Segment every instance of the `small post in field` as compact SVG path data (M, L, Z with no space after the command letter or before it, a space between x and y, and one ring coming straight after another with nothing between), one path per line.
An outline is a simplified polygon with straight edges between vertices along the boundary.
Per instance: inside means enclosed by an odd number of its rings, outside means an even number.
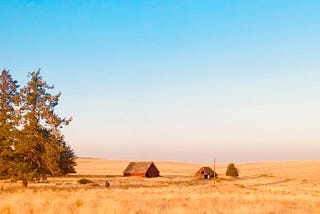
M216 165L215 167L216 163L216 161L214 158L214 189L216 185Z

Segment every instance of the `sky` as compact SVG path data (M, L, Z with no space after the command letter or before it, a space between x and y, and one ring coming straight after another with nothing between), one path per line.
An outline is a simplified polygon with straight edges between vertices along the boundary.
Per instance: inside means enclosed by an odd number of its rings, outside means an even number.
M63 117L73 116L73 122L62 130L66 139L79 157L96 157L110 159L143 160L162 160L205 163L210 163L215 159L219 162L319 159L320 143L320 38L320 2L314 0L304 1L290 0L277 1L244 0L156 1L151 0L145 1L79 1L0 1L0 69L8 69L22 87L28 80L28 73L41 68L42 77L50 84L56 85L52 93L63 92L56 111Z

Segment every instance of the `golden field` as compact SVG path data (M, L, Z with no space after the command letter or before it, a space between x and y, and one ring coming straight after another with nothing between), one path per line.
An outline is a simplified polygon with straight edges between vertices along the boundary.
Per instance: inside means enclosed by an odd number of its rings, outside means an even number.
M213 180L197 180L193 178L194 173L202 166L214 166L207 165L158 161L154 162L163 176L158 178L125 178L120 175L130 161L118 161L98 159L80 158L76 168L77 174L69 176L49 179L48 183L42 184L30 184L28 188L21 188L19 183L10 183L2 181L0 185L0 213L156 213L283 213L320 213L320 161L281 161L246 163L235 163L240 171L240 177L236 179L229 178L224 176L227 164L218 164L216 170L219 176L215 188ZM82 185L76 182L81 178L90 179L94 183ZM106 180L112 185L108 188L103 186Z

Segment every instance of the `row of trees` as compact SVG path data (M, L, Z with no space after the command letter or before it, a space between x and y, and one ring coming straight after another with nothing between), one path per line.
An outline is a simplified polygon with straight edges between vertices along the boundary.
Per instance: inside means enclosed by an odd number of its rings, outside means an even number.
M0 179L7 179L22 180L24 185L27 186L29 180L44 180L49 176L56 176L75 172L75 155L72 149L67 145L61 132L62 127L70 123L71 119L62 118L57 115L54 110L58 103L61 92L56 95L51 95L48 91L54 88L50 86L42 78L39 71L29 73L30 79L26 86L18 90L20 88L17 81L13 79L9 71L3 70L0 76Z

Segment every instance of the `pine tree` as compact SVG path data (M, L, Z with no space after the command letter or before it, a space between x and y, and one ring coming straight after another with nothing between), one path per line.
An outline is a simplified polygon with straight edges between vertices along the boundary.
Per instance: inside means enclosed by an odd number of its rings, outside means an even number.
M17 152L23 156L25 165L23 166L25 171L20 173L25 175L23 179L35 178L33 179L45 179L49 175L59 175L74 171L75 159L74 153L68 153L69 165L70 169L66 170L61 168L61 157L69 150L73 150L66 146L61 133L61 129L64 125L68 125L71 119L61 118L54 112L54 108L58 105L59 98L61 94L52 95L46 91L54 88L53 86L49 86L42 78L39 71L28 74L31 78L27 85L21 91L21 97L22 103L21 107L22 123L23 128L20 134L19 143L17 143Z
M8 179L14 176L15 172L15 166L16 164L14 152L17 130L18 118L16 113L19 100L17 89L19 87L16 81L10 75L9 71L3 70L0 76L0 177Z
M74 152L68 144L63 143L63 148L64 148L62 152L60 153L59 166L60 169L62 174L73 173L75 173L76 172L74 167L76 166L75 157L76 157Z
M41 78L40 71L29 73L31 78L27 85L20 90L19 94L17 90L18 86L16 80L15 82L7 70L3 70L0 76L0 173L0 179L18 179L22 180L24 185L27 186L28 180L35 179L39 180L51 175L55 176L75 172L74 167L76 164L75 160L76 156L70 146L64 141L64 137L61 132L64 125L68 125L72 119L61 118L53 111L58 104L61 93L56 95L52 95L47 91L54 88L50 86Z
M233 163L232 163L228 164L228 166L226 172L226 176L238 177L239 176L239 172L238 170Z

